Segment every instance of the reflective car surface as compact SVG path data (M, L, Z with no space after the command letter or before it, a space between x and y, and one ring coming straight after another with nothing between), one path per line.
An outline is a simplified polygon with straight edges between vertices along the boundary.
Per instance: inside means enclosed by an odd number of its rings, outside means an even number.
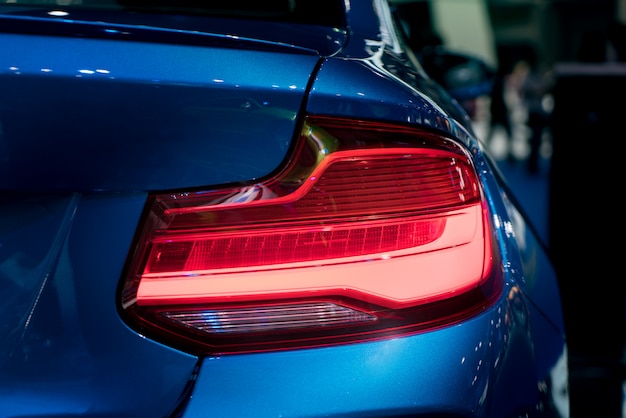
M191 1L94 0L59 2L20 0L0 4L0 315L0 417L363 417L495 417L568 416L567 355L559 290L550 258L473 129L466 110L421 65L418 51L408 50L392 5L383 0L230 2L227 7Z

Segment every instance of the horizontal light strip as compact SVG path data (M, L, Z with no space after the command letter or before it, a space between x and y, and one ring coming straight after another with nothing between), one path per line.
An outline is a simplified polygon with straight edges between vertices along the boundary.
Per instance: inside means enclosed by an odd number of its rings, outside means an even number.
M441 222L441 231L437 231L436 239L427 241L417 237L413 238L413 245L406 245L395 248L380 246L378 251L370 251L359 255L328 258L323 259L323 265L343 263L351 263L357 261L368 261L429 252L463 245L482 236L481 219L483 215L481 205L474 206L445 214L445 224ZM201 274L228 273L243 271L271 270L275 269L301 267L318 265L320 260L309 259L298 262L289 262L271 263L267 262L263 265L235 266L228 268L221 266L216 268L208 263L206 268L189 268L190 264L180 265L174 268L155 267L157 261L164 255L158 252L162 242L166 247L170 242L159 237L151 248L152 264L148 264L144 269L143 277L147 279L181 276L185 277ZM267 236L270 232L245 230L232 232L229 237L252 236L263 235ZM211 235L194 234L193 238L198 242L204 239L218 239L229 235L219 234ZM176 236L176 242L191 240L183 236ZM309 229L320 231L324 231L325 227L316 227L310 226ZM290 231L304 230L301 228L291 228ZM257 248L252 248L251 251L262 251ZM433 222L437 222L437 218L433 217ZM187 258L181 258L187 263ZM180 251L187 251L186 247ZM289 251L296 251L292 247ZM377 225L373 221L371 225ZM327 227L332 231L332 227Z
M262 306L251 308L226 308L209 310L163 312L159 314L170 320L191 328L210 334L227 334L251 332L260 332L268 330L277 330L311 328L320 328L332 326L374 322L378 319L372 315L332 303L304 303L298 304L267 306Z
M144 274L155 274L177 271L232 269L299 262L310 262L318 260L329 260L383 253L426 245L440 238L444 231L446 220L442 217L429 219L422 216L412 221L408 219L391 222L363 222L348 224L293 227L285 225L281 227L252 229L229 232L168 235L154 240L151 250L150 262L146 265Z
M316 268L309 263L274 266L274 269L256 267L247 271L243 269L236 271L223 270L213 271L180 271L170 275L158 274L143 276L137 292L137 305L214 303L220 300L268 300L299 295L344 295L394 308L437 300L480 285L485 265L481 262L484 258L485 242L482 236L482 229L477 230L477 220L482 214L479 206L473 212L473 216L449 218L447 223L452 225L450 231L460 232L454 221L460 222L470 235L461 240L458 236L450 237L448 242L458 244L443 251L428 251L415 256L410 253L416 249L388 254L379 254L371 257L368 263L361 257L340 260L335 265L330 261L319 262Z

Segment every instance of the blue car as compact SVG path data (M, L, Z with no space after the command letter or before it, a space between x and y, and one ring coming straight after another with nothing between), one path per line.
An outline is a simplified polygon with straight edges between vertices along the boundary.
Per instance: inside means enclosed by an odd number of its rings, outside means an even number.
M40 417L565 417L569 415L567 351L557 277L547 252L485 148L477 138L462 103L422 65L420 53L408 48L394 6L383 0L258 1L128 0L16 0L0 4L0 417Z

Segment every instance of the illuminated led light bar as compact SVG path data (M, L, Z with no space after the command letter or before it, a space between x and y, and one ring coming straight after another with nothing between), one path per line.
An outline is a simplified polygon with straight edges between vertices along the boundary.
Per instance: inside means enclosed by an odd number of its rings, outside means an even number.
M137 290L137 304L142 305L211 303L227 297L229 301L241 301L253 297L261 300L279 297L291 297L302 292L318 295L336 294L354 296L394 308L421 301L428 302L480 284L484 266L482 262L475 262L484 258L485 244L482 234L482 208L478 205L450 215L446 231L438 241L427 245L413 247L401 250L320 261L314 263L291 263L278 265L220 270L177 270L172 272L144 274ZM421 253L421 257L409 257ZM444 248L445 252L435 251Z

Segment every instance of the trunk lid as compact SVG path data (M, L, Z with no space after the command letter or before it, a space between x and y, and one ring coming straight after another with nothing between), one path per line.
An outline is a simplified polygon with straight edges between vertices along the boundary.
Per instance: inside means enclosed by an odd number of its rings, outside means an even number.
M297 113L302 105L309 81L319 58L313 54L293 54L272 50L246 50L188 45L166 45L142 42L0 34L0 151L0 188L14 190L158 190L193 187L253 179L266 175L277 167L285 156L294 133Z

